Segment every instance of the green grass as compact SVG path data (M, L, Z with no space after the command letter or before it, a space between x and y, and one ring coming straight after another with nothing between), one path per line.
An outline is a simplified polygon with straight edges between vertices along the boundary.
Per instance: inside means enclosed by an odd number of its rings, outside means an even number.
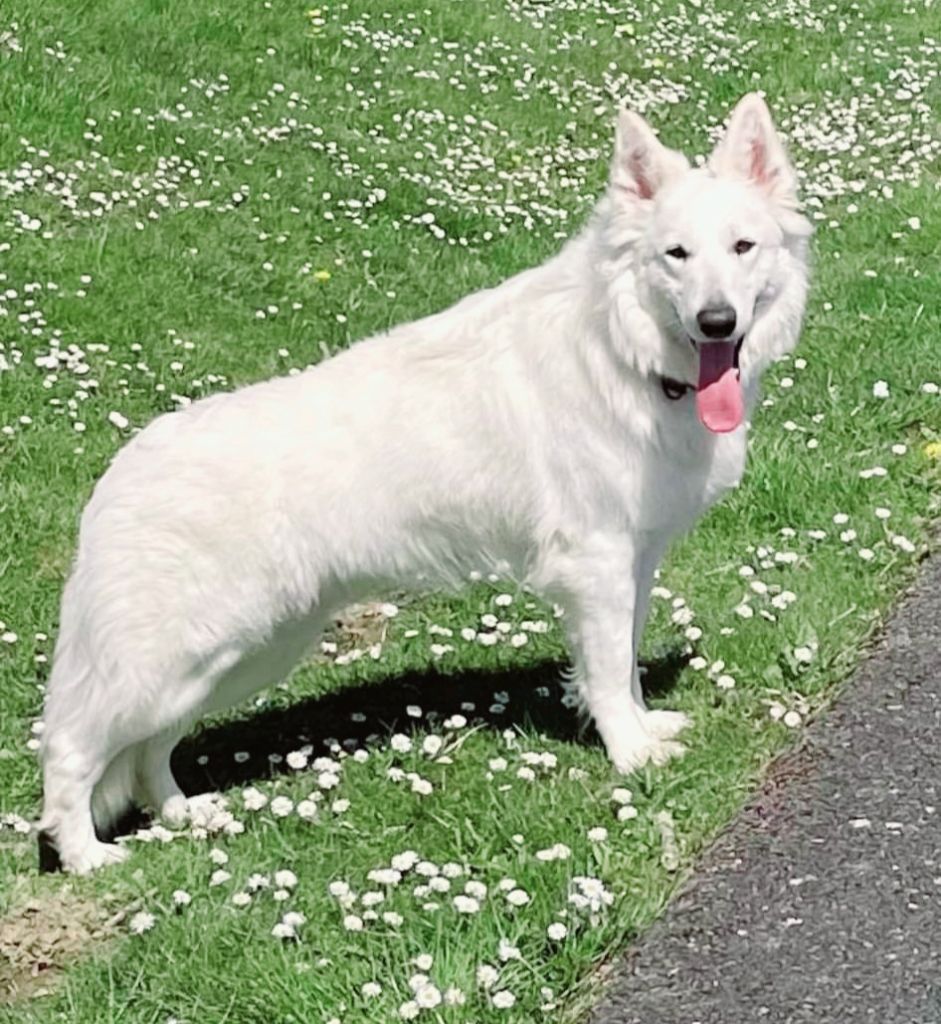
M799 356L770 374L744 485L670 554L644 645L658 704L685 710L694 720L685 759L629 778L637 817L618 822L611 790L622 783L558 697L564 648L550 611L523 592L505 609L493 601L507 587L481 583L454 597L407 598L388 628L380 656L337 667L327 657L183 743L174 764L190 788L222 787L244 834L135 845L129 864L87 880L36 875L33 841L0 826L0 914L16 915L31 898L54 906L66 886L90 905L152 912L156 925L138 937L119 919L112 936L65 958L46 996L0 1004L0 1021L355 1023L396 1019L418 956L433 956L428 974L441 991L457 985L467 1004L422 1010L421 1021L577 1021L597 991L598 970L651 922L703 847L741 806L767 764L833 696L924 551L937 510L941 396L921 386L939 379L937 170L938 47L929 6L863 0L847 14L799 3L743 8L730 0L664 1L657 19L627 3L497 1L327 5L318 20L302 3L9 2L0 17L0 530L0 815L35 816L41 793L31 740L79 513L95 481L128 433L107 420L116 410L137 426L188 398L304 366L364 335L432 311L545 258L580 224L604 181L617 100L640 102L668 144L700 153L736 98L761 86L790 140L816 224L814 287ZM376 909L399 912L403 923L348 931L328 883L343 879L359 894L376 888L366 874L406 850L461 868L448 893L415 897L412 870ZM242 786L300 801L317 788L317 775L268 761L309 743L320 756L331 738L369 747L368 761L345 758L338 787L323 796L317 821L242 810ZM457 634L493 611L517 629L524 619L550 623L519 649L468 643ZM230 902L251 875L290 867L299 883L283 905L263 890L243 909ZM598 877L615 899L593 916L567 905L574 876ZM665 810L676 823L681 871L666 870L655 816ZM458 915L450 900L471 879L490 886L479 913ZM307 916L296 944L269 934L286 908ZM387 777L390 767L416 773L434 786L425 797ZM212 847L226 850L231 880L210 887ZM677 595L695 612L696 639L671 617ZM516 775L529 751L553 755L531 780ZM514 910L498 888L509 877L532 898ZM445 764L417 750L426 734L443 736ZM490 996L474 980L482 963L501 968ZM393 731L412 732L415 751L390 750ZM35 359L76 346L54 373ZM571 857L545 862L534 855L563 842ZM519 948L520 959L499 960L501 938ZM770 712L797 711L801 724L791 729ZM510 1009L491 999L502 988L517 997ZM174 909L173 890L190 892L191 905ZM359 990L373 980L384 988L371 1002ZM771 602L783 590L797 598L782 611ZM560 942L545 933L558 920L569 928ZM456 650L434 659L431 643L452 643ZM447 729L444 719L461 711L469 724ZM747 592L753 617L735 613Z

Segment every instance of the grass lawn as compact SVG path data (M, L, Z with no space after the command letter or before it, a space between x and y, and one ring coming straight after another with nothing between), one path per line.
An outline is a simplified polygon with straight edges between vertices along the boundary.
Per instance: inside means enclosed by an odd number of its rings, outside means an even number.
M582 1020L607 966L659 912L702 848L743 802L768 763L833 696L925 551L941 491L939 136L941 48L935 9L919 0L742 4L726 0L424 0L331 2L316 9L285 1L6 0L0 18L0 1022L271 1024L424 1020L443 1024ZM553 611L509 582L484 577L457 596L395 597L398 614L354 614L319 658L248 706L207 723L178 749L174 764L187 789L224 792L194 834L142 833L127 864L86 880L37 875L35 841L22 830L40 806L35 744L62 585L74 546L78 514L109 459L137 426L196 397L312 364L361 337L436 309L548 257L584 220L606 177L616 107L625 101L647 115L669 145L704 154L734 100L763 88L800 168L807 207L816 224L814 286L801 348L769 376L744 485L673 551L662 572L644 646L654 703L686 711L693 720L685 759L620 780L562 698L563 643Z

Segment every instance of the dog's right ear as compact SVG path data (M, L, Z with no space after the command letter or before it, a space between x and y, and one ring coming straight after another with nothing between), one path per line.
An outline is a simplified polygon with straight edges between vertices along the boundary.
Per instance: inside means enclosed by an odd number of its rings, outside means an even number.
M732 112L728 129L707 162L713 173L747 181L787 208L797 208L797 177L773 124L770 112L763 98L758 93L751 93L741 99Z
M615 152L611 173L611 185L615 195L633 202L652 200L666 182L689 169L689 163L684 155L664 146L644 119L632 111L620 110L616 130Z

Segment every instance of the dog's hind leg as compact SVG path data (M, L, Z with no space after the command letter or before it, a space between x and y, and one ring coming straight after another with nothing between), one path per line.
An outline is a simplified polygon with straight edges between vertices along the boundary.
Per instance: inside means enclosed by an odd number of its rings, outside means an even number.
M177 783L172 771L170 761L172 752L185 730L178 726L166 730L138 745L136 749L137 786L136 796L141 805L150 807L168 824L180 826L188 819L188 800Z
M312 629L305 621L276 634L276 642L249 654L236 642L209 653L182 652L162 666L149 666L147 676L131 680L101 679L82 655L67 650L56 662L50 682L43 746L45 793L40 846L44 865L51 867L56 853L64 869L82 874L126 856L121 847L100 842L95 831L96 821L101 827L112 824L134 800L149 805L174 824L185 820L192 805L181 792L170 769L170 754L188 724L201 715L230 705L284 676L300 656Z
M261 689L283 679L310 644L314 626L307 622L280 626L269 644L239 656L227 655L218 659L199 678L192 676L187 687L179 686L171 688L179 695L192 693L192 700L177 704L183 717L173 720L135 746L136 779L134 796L139 805L153 809L167 824L179 826L189 819L191 810L200 800L199 795L187 799L174 777L170 762L172 752L192 721L204 715L227 708Z
M47 870L60 866L73 873L84 874L107 864L120 862L128 853L117 845L100 841L97 836L92 811L92 797L96 787L105 776L112 759L93 733L82 730L59 728L44 738L44 801L42 817L39 824L40 867ZM120 782L117 776L110 781Z
M102 831L131 804L132 762L120 754L125 744L113 742L111 695L115 689L96 672L84 646L71 641L66 624L60 639L47 692L41 750L44 783L43 812L38 826L41 870L60 867L80 875L125 858L126 852L119 847L99 840L92 803L97 804Z
M107 836L133 804L136 772L136 747L132 745L121 750L110 762L93 790L91 805L96 831L99 836Z
M180 795L169 769L169 757L181 722L190 721L213 683L204 673L150 687L136 679L102 678L82 652L65 648L57 660L50 680L42 745L44 776L44 804L40 827L41 867L54 867L57 860L65 870L81 874L123 859L127 853L117 845L101 842L99 836L111 828L139 797L146 781L149 799L158 798L160 805Z

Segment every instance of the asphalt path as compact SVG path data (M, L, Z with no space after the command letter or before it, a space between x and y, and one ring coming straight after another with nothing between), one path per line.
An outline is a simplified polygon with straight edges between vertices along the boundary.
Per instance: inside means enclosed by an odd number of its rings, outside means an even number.
M758 795L705 856L696 874L661 918L628 955L610 991L589 1020L597 1024L941 1024L941 556L926 562L918 584L894 613L879 643L832 708L811 724L799 749L776 763Z

